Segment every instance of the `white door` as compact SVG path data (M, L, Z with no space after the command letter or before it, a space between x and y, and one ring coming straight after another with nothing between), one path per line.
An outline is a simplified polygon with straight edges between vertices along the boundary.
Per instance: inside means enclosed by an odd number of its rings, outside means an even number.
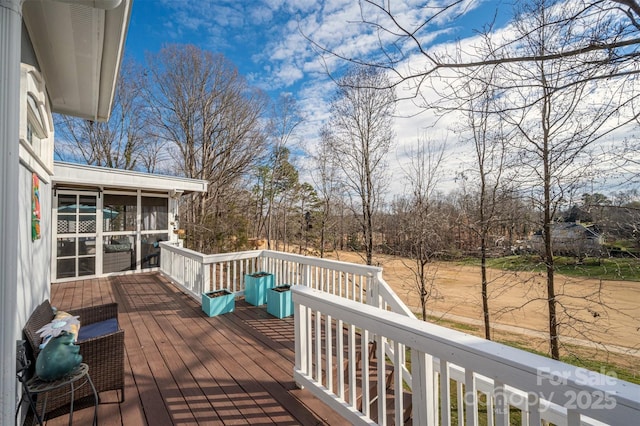
M55 280L96 275L97 233L97 224L100 219L97 215L98 193L90 192L84 192L80 193L74 192L58 191L56 198L56 218L57 224L56 243Z

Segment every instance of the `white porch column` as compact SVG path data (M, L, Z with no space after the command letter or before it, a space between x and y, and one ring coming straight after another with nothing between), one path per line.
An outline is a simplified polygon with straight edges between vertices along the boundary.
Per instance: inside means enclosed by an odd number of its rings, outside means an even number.
M22 0L0 0L0 325L0 424L13 425L16 405L16 354L17 322L16 318L18 263L17 241L18 237L19 137L20 53L21 44Z

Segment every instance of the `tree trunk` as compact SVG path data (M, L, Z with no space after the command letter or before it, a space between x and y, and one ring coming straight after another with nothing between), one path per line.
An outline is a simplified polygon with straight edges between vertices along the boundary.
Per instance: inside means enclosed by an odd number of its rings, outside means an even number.
M491 340L490 322L489 306L488 301L488 282L487 278L486 253L486 239L484 235L481 238L481 261L482 297L483 313L484 323L485 337L487 340Z
M550 116L550 98L551 94L545 91L543 101L542 121L543 137L543 145L542 156L544 171L544 223L543 232L545 251L544 255L545 259L547 279L547 297L549 329L549 338L551 357L556 360L560 359L559 350L557 306L555 293L554 274L555 270L553 249L552 242L552 223L553 219L552 210L551 187L550 150L549 146L550 140L548 120ZM543 70L542 75L542 82L546 83L545 75Z

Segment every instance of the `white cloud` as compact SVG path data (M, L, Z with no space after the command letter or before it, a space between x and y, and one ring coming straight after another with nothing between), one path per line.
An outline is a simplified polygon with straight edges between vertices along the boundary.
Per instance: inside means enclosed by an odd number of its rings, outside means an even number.
M192 2L166 2L176 11L175 23L167 24L174 38L179 38L183 30L196 29L215 47L229 46L229 33L237 32L236 49L242 49L241 43L261 45L261 50L250 57L257 70L247 76L250 82L272 93L284 89L294 92L307 118L297 134L309 150L317 143L319 128L328 117L329 101L336 88L325 72L338 73L346 63L330 55L321 56L304 35L320 45L349 58L370 58L380 54L380 42L387 46L398 41L392 33L375 31L359 22L364 19L389 27L389 19L370 7L362 11L357 0L329 0L320 2L311 0L260 0L249 3L226 0ZM398 177L408 160L406 154L419 138L428 138L447 145L444 165L450 188L455 173L471 165L469 149L458 141L463 137L453 131L465 118L456 113L440 116L420 105L420 98L399 102L395 124L398 146L389 156L390 170ZM431 24L419 30L418 35L424 49L449 54L461 52L471 59L480 38L476 36L453 40L463 29L455 18L476 11L483 6L493 7L492 1L465 0L435 18ZM406 27L416 29L436 8L445 4L448 0L404 0L391 2L396 18ZM429 65L410 40L400 40L402 52L410 52L402 61L398 68L410 72L426 69ZM429 79L420 89L421 95L428 99L433 99L448 90L446 80ZM496 30L495 40L511 38L512 30L509 26ZM411 98L413 94L409 85L398 86L398 96ZM394 178L391 190L396 193L402 190L402 180ZM473 22L474 27L480 27L483 22Z

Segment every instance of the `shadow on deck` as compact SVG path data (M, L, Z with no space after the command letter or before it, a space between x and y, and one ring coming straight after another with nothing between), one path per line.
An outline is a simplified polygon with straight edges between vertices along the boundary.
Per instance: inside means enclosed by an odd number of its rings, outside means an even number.
M98 416L100 425L235 424L267 424L290 425L343 424L345 420L307 391L298 389L292 378L294 363L294 335L292 318L280 320L267 314L264 307L253 307L242 300L236 301L236 312L212 318L207 317L201 310L198 302L183 293L157 272L52 284L51 304L63 310L115 301L119 304L119 321L125 332L125 403L118 404L115 392L102 393ZM92 408L74 412L74 424L91 424ZM47 425L67 424L68 416L48 420Z

